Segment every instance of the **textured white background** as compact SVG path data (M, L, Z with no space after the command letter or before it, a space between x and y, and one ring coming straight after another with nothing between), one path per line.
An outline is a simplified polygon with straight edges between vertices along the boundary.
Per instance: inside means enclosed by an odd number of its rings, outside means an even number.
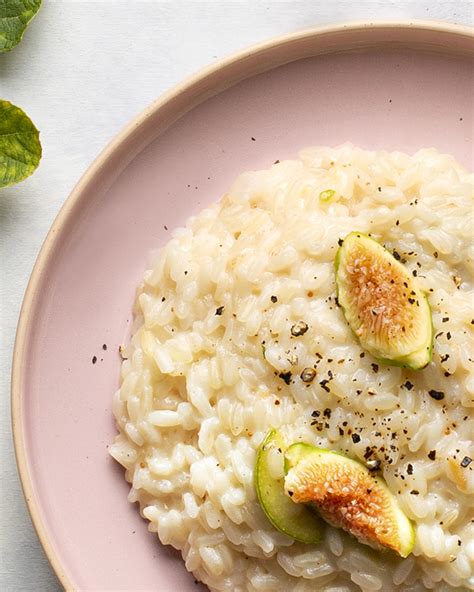
M197 69L238 49L273 36L307 27L352 20L399 19L433 19L473 25L473 4L468 0L447 1L439 0L303 0L283 1L237 0L231 1L173 0L169 1L149 0L44 0L42 9L26 34L22 44L9 54L0 54L0 96L24 108L40 129L44 152L42 164L34 176L17 187L0 190L0 469L0 589L9 592L49 592L61 589L47 562L31 525L18 481L11 438L9 388L12 351L17 320L23 295L37 252L57 212L81 174L112 137L135 115L166 89Z

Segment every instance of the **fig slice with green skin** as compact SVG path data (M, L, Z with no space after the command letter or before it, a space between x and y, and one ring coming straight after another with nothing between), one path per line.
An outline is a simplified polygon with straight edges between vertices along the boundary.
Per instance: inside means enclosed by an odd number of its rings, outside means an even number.
M431 312L426 295L420 290L415 279L404 266L387 250L373 239L359 232L351 232L342 242L335 258L337 297L349 325L360 342L361 346L381 362L406 367L413 370L424 368L431 360L433 335Z
M388 548L393 550L403 557L407 557L413 550L415 538L414 526L398 506L398 502L381 477L372 475L364 465L339 453L315 447L308 444L298 443L290 446L285 453L285 490L294 502L304 504L312 504L323 518L333 526L342 528L357 538L361 542L377 549Z
M254 477L255 484L258 500L265 514L271 523L277 530L298 541L305 543L318 543L321 539L324 523L315 512L303 505L294 503L284 490L284 441L281 435L275 430L271 430L264 439L257 452Z

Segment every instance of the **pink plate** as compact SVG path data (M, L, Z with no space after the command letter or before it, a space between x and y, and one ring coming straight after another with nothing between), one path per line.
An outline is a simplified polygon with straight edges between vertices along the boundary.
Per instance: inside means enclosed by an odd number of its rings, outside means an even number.
M110 401L118 383L120 360L117 347L127 339L135 288L144 271L149 251L167 242L171 230L207 204L219 198L240 171L268 166L277 159L294 157L299 148L310 145L336 145L348 140L365 148L412 151L429 145L452 154L469 168L473 168L473 71L474 41L471 29L436 23L379 23L339 26L302 32L265 43L216 64L170 92L145 111L105 150L77 185L52 227L39 256L28 287L18 329L13 376L13 417L16 452L25 494L39 537L62 584L69 590L185 591L198 589L176 553L160 544L126 497L129 488L118 465L108 456L107 449L115 434Z

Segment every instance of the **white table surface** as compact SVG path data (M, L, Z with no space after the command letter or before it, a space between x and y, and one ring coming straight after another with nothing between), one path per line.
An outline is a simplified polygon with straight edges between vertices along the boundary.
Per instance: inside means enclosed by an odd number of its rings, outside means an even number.
M237 0L231 1L173 0L169 1L149 0L43 0L43 7L18 47L10 54L0 54L0 96L24 108L40 129L44 153L42 164L33 177L16 187L0 190L0 471L0 589L9 592L26 591L47 592L61 589L46 559L30 522L18 480L11 437L9 389L12 352L17 321L25 288L39 248L56 214L79 177L111 138L135 115L165 90L201 67L238 49L273 36L307 27L351 20L400 19L433 19L473 25L473 4L468 0L445 1L441 0L299 0L287 1Z

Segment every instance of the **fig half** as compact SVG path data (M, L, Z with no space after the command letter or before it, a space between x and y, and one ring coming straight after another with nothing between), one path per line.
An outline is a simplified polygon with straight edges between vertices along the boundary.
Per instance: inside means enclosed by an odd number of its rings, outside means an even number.
M359 340L362 347L382 362L405 367L415 370L423 368L431 361L433 334L431 312L426 295L418 288L416 280L403 265L388 251L373 239L359 232L352 232L342 241L335 260L337 293L338 301L351 328Z
M393 550L403 557L407 557L413 550L415 535L412 524L399 507L397 501L381 477L373 475L364 465L341 454L302 443L290 445L285 454L285 468L287 472L285 479L285 490L292 501L298 504L312 504L325 520L333 526L342 528L357 538L360 542L379 549L388 548Z
M320 543L324 523L313 511L306 506L294 503L286 494L284 488L284 441L281 435L275 430L271 430L264 439L257 452L254 477L255 484L258 500L265 514L273 526L278 530L298 541L305 543Z

